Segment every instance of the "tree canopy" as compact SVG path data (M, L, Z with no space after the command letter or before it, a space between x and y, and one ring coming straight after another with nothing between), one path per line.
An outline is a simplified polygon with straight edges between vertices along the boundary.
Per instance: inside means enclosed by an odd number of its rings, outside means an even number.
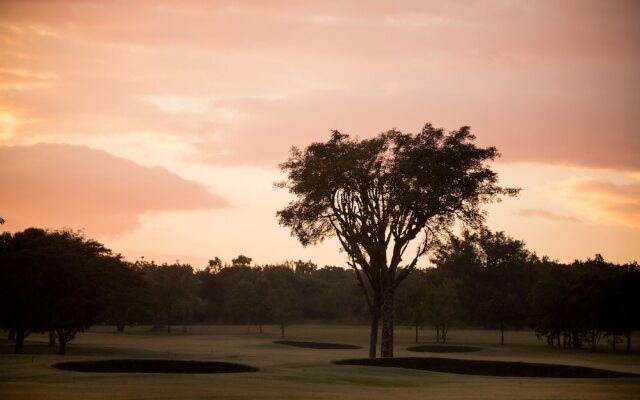
M0 326L7 327L16 332L16 352L21 353L24 339L34 331L56 331L60 345L60 352L64 353L66 344L80 331L94 324L106 307L107 270L120 263L119 257L111 255L111 251L98 242L86 238L80 233L67 230L50 231L34 228L30 228L14 234L6 233L2 235L0 254Z
M288 190L296 198L276 214L281 225L288 227L304 246L311 245L335 235L348 255L350 266L355 269L370 308L372 317L370 356L375 356L378 318L382 318L381 356L393 356L393 297L398 284L416 267L419 258L427 252L437 236L448 231L456 220L473 227L480 226L484 215L481 206L504 195L516 195L519 189L499 187L497 174L486 165L499 155L495 147L482 148L475 145L469 126L448 132L426 124L420 133L413 134L392 130L368 139L354 139L335 130L328 142L314 143L303 150L292 148L289 159L280 165L288 178L277 185ZM407 256L412 241L416 248Z

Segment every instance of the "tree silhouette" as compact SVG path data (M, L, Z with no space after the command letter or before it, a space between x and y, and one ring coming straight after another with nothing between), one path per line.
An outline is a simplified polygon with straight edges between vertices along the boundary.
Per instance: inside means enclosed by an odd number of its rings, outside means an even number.
M111 252L98 242L84 238L81 233L66 230L58 231L47 231L35 228L30 228L12 235L7 233L2 235L0 254L0 325L15 330L15 353L21 353L25 339L30 333L56 330L60 353L65 354L67 344L81 330L89 327L98 321L107 306L107 287L104 283L108 276L107 271L120 261L119 257L112 256Z
M429 278L433 275L423 270L417 269L411 273L405 281L399 286L397 295L396 304L398 312L397 315L399 321L408 325L413 325L415 329L415 344L419 343L419 328L423 326L428 321L430 314L430 294L428 290Z
M239 255L239 256L233 259L232 260L232 266L239 267L250 267L252 260L251 258L243 255Z
M144 272L151 298L155 307L155 327L158 328L164 324L167 329L167 333L171 333L171 327L178 313L184 314L184 303L192 302L191 296L195 296L196 286L196 279L191 265L178 263L172 264L164 264L159 266L152 262L137 262Z
M349 258L349 265L355 270L371 312L370 358L376 356L378 321L382 322L381 356L393 357L394 294L397 287L415 267L419 258L429 250L434 236L448 231L457 219L475 227L484 220L481 205L503 195L515 195L519 190L497 186L497 174L485 164L499 156L495 147L479 148L472 142L475 138L467 127L447 133L427 123L421 132L414 135L392 130L370 139L357 140L335 130L327 143L315 143L303 150L292 148L289 159L280 165L288 178L277 186L289 190L296 198L276 214L280 224L289 228L304 246L317 243L330 236L336 235ZM407 252L412 243L416 250L409 256Z
M286 265L276 265L263 267L265 278L269 283L269 289L266 296L266 300L271 318L280 326L281 334L282 339L285 335L285 328L292 320L300 315L302 311L297 278L294 271Z

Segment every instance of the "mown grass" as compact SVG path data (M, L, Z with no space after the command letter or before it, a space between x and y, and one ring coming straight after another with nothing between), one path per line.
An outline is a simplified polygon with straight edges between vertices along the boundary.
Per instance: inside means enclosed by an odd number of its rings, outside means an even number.
M367 357L368 326L340 326L294 325L288 328L286 340L327 343L345 343L364 347L360 349L306 349L274 344L280 333L278 327L266 327L263 335L254 332L247 334L244 326L191 326L170 335L148 332L149 327L136 327L124 334L118 334L113 327L96 327L80 335L70 345L66 356L55 355L55 350L47 347L45 334L29 337L23 355L11 355L11 343L0 339L0 399L6 399L237 399L329 399L336 400L401 398L406 399L581 399L637 399L640 392L640 378L577 379L498 377L467 375L400 368L376 368L358 365L334 365L335 360ZM452 330L449 335L451 345L482 347L482 351L443 355L449 358L488 361L507 361L567 365L603 369L625 373L640 373L640 353L611 352L604 343L598 352L566 350L547 347L536 339L531 331L507 332L505 347L499 345L499 332L480 330ZM258 367L260 372L235 374L111 373L87 373L59 370L51 366L59 362L109 360L107 359L141 359L230 362ZM396 357L408 357L417 355L406 348L415 345L411 328L397 327L396 332ZM421 331L421 345L436 344L431 330ZM633 348L638 350L638 337L634 337ZM434 352L430 357L442 357Z

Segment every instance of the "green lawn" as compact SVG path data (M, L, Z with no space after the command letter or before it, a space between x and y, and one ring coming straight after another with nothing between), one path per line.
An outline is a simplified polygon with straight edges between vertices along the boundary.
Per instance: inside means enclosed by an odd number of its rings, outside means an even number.
M364 326L333 326L293 325L287 329L287 339L361 345L363 349L332 350L299 348L271 343L280 338L277 327L265 327L265 334L246 333L246 326L196 326L188 328L188 333L148 333L148 327L139 327L118 335L112 327L98 327L82 334L70 345L66 356L58 356L45 346L45 336L30 337L26 344L24 355L13 355L6 339L0 342L0 399L192 399L196 398L259 399L477 399L637 399L640 395L640 378L582 379L513 378L472 376L404 369L333 365L332 360L366 357L368 328ZM505 346L498 346L499 333L495 331L471 330L455 330L450 333L450 343L479 346L482 351L453 354L415 353L404 350L414 344L412 329L397 327L396 332L396 355L407 357L423 356L565 364L607 369L640 374L640 355L638 337L633 344L636 353L612 352L604 347L598 352L552 349L538 341L531 331L507 332ZM57 370L51 367L53 363L63 361L109 359L107 358L144 358L227 361L246 364L260 368L260 372L216 375L83 373ZM422 331L422 343L433 343L432 331Z

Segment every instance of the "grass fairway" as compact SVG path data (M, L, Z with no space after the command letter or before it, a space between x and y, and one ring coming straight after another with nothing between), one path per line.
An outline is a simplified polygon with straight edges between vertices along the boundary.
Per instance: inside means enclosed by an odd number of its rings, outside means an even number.
M7 399L280 399L284 398L307 399L582 399L637 399L640 392L640 378L571 379L555 378L523 378L476 376L406 369L365 366L335 365L331 361L366 357L368 328L364 326L326 326L294 325L287 329L287 340L355 344L364 349L309 349L273 344L279 337L277 327L266 327L264 334L246 333L246 326L205 326L189 327L189 333L149 333L147 328L140 327L118 335L112 327L98 327L80 335L69 347L67 356L59 356L45 346L46 337L34 336L26 343L24 355L11 355L10 342L0 340L0 399ZM604 348L598 352L551 349L537 341L532 332L508 332L505 346L498 346L499 333L491 331L458 330L450 333L450 344L478 346L482 351L441 355L450 358L495 361L517 361L537 363L573 365L640 374L640 353L613 353ZM259 368L258 372L220 374L118 373L98 373L63 371L51 367L56 362L72 361L138 358L164 360L220 361L244 364ZM413 330L398 326L396 330L396 357L415 357L416 353L405 350L413 344ZM423 345L431 342L431 331L425 331ZM637 338L632 347L638 348Z

